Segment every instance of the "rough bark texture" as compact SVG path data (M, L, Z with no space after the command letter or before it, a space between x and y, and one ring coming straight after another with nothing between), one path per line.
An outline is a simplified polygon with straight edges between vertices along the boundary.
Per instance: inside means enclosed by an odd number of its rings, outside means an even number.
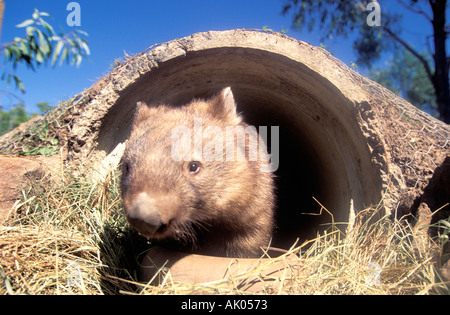
M379 85L363 77L323 50L280 34L249 30L232 30L220 32L205 32L151 47L121 64L87 91L76 97L74 102L68 106L64 120L70 126L60 130L61 143L67 144L67 162L72 163L91 161L96 168L105 167L105 158L112 154L117 162L129 133L135 106L138 101L156 105L163 103L180 106L195 97L208 97L231 85L239 108L248 122L257 126L280 126L280 157L278 198L282 209L295 202L309 212L316 206L311 197L315 197L334 214L335 221L346 221L352 205L355 211L381 203L389 211L410 211L423 193L435 171L449 155L450 127L423 112ZM302 225L315 225L321 219L309 217ZM444 204L429 206L432 212ZM293 217L287 209L282 216Z

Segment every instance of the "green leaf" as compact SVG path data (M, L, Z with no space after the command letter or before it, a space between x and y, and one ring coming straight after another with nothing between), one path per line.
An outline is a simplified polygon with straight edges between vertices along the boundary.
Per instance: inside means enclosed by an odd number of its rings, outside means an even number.
M29 47L24 43L26 42L21 42L19 47L18 47L21 54L22 55L26 56L30 56L30 51Z
M43 33L39 31L38 34L40 46L40 50L44 56L49 56L51 52L51 47L46 37Z
M42 155L47 157L52 156L58 152L59 150L60 149L56 146L45 146L47 147L42 147L36 148L28 152L24 152L25 154L34 155Z
M82 61L83 57L81 55L77 54L78 55L75 55L73 60L72 63L75 62L76 62L76 67L79 67Z
M25 89L23 83L18 76L14 75L13 77L16 85L21 91L23 93L25 93Z
M43 27L47 30L49 36L53 35L54 33L52 26L47 23L48 22L42 21L42 23L41 23Z
M27 36L33 36L33 32L37 30L35 27L29 26L26 28L26 32Z
M87 55L90 55L90 50L87 44L85 44L87 43L83 41L81 44L81 48L85 51Z
M67 57L69 53L69 49L66 47L65 46L62 52L60 61L60 65L62 65L62 64Z
M62 48L64 47L64 43L61 41L59 41L56 46L54 52L52 60L52 66L54 66L55 65L60 53L61 53Z
M49 39L49 41L53 41L57 42L61 41L61 37L54 35L55 36L51 36Z
M90 53L88 42L79 36L87 36L86 32L75 30L58 36L54 31L52 26L44 20L44 17L49 17L49 14L35 9L31 19L28 19L17 25L18 28L23 28L26 34L23 38L16 37L13 42L2 46L5 57L5 61L11 64L14 70L18 64L24 64L35 71L35 67L50 60L53 68L59 60L60 66L64 61L78 67L82 62ZM25 90L22 81L12 73L6 71L1 75L1 79L6 80L8 83L14 80L17 88L24 92Z
M75 32L79 34L84 36L88 36L88 33L81 30L75 30Z
M44 62L44 58L43 54L40 50L38 51L37 51L35 56L36 60L37 63L40 64Z
M40 16L40 12L36 9L34 9L34 14L33 12L32 17L34 20L38 20L39 16Z
M8 59L10 59L11 55L11 52L8 46L7 48L6 46L5 50L4 55L5 53L5 58Z
M30 19L28 19L17 25L15 26L18 28L23 28L31 25L34 24L34 20Z

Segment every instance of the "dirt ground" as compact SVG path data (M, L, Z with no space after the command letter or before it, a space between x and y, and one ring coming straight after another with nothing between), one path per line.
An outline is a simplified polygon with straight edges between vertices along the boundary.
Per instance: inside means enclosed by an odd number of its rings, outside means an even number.
M0 223L4 220L13 207L16 201L20 200L21 194L21 189L25 188L30 179L37 176L42 177L48 173L48 170L53 170L53 173L62 164L59 156L48 157L38 156L27 156L27 157L16 155L0 155Z

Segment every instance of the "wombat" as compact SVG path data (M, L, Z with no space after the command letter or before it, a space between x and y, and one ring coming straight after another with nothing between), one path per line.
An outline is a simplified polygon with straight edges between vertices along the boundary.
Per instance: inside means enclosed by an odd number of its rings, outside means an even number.
M167 248L185 252L224 257L256 257L261 254L261 248L267 248L270 242L273 227L274 195L273 175L267 168L269 161L266 146L253 127L246 124L237 112L234 97L230 88L225 88L219 94L208 100L195 99L189 104L179 107L163 105L149 106L142 102L138 104L130 136L121 163L122 170L121 185L122 196L127 220L140 234ZM229 136L232 130L246 130L244 141L237 139L243 135L237 132ZM254 146L255 140L258 144L258 149ZM230 153L229 149L237 149Z

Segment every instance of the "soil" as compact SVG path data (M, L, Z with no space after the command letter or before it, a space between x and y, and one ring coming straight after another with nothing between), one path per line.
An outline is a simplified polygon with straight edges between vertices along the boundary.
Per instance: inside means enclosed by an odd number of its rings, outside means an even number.
M0 155L0 177L2 180L0 183L0 222L3 222L6 218L8 214L13 208L16 202L21 199L21 190L25 188L30 183L30 179L38 177L39 179L49 174L49 170L53 170L52 174L57 174L56 170L62 165L60 156L46 157L38 156L24 157L16 155Z

